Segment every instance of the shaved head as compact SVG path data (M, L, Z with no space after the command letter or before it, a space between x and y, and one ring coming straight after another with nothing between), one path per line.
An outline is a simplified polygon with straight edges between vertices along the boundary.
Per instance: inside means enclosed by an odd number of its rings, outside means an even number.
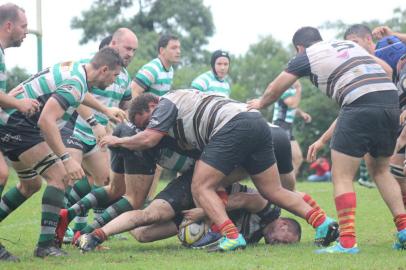
M112 37L112 39L109 46L114 49L118 51L123 60L125 68L129 65L133 58L138 47L138 41L137 37L133 31L127 28L118 28L114 33Z

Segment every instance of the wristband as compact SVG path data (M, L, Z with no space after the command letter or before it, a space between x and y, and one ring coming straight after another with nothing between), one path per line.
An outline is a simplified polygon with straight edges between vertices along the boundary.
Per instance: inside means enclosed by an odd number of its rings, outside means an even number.
M63 154L59 157L62 162L66 161L72 158L71 157L71 156L69 152L67 152Z
M91 116L87 119L86 120L87 123L92 127L96 126L98 123L93 114L92 116Z

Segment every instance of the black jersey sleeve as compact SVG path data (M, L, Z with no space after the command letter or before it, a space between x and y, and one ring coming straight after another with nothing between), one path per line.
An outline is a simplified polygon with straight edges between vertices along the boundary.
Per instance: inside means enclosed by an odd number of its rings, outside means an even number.
M150 129L161 132L166 134L173 127L176 122L176 119L178 114L178 110L175 104L170 101L170 100L163 98L162 97L157 106L152 114L151 119L146 129Z
M311 71L309 59L306 53L304 52L302 53L298 53L295 57L290 60L287 67L285 71L298 77L310 76L311 72Z

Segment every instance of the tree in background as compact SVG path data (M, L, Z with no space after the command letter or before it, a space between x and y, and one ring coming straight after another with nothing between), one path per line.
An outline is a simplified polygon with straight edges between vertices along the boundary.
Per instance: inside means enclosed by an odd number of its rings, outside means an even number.
M91 40L100 40L120 27L127 27L133 30L138 36L140 47L135 60L129 67L131 75L142 65L158 55L156 47L159 33L171 33L179 36L182 44L182 64L179 66L186 66L204 60L205 56L204 46L208 44L208 40L214 33L214 27L212 15L210 9L203 5L203 0L140 0L136 1L130 0L95 0L89 10L82 12L81 16L72 18L71 27L74 29L83 29L83 35L79 43L84 44Z
M7 71L7 78L6 87L7 92L9 91L25 80L30 76L26 70L17 66L11 69L12 70Z

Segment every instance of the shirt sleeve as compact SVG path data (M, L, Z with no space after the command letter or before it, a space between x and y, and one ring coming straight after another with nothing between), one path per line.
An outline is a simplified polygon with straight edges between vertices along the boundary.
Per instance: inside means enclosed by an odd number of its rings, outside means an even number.
M56 99L63 109L66 110L70 107L72 107L76 108L79 106L83 99L83 86L78 82L74 80L67 80L61 85L60 85L52 96Z
M158 75L156 70L152 67L148 65L145 65L138 71L134 79L134 81L138 83L145 91L147 89L155 82Z
M302 77L311 75L311 71L310 64L307 54L304 52L297 54L294 58L290 60L287 67L285 71L298 77Z
M178 114L178 110L175 104L170 101L170 100L163 98L161 98L157 106L152 114L149 124L146 129L150 129L156 131L167 134L169 130L173 127L176 122L176 119Z

